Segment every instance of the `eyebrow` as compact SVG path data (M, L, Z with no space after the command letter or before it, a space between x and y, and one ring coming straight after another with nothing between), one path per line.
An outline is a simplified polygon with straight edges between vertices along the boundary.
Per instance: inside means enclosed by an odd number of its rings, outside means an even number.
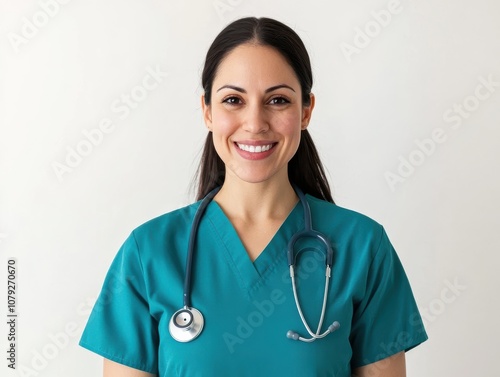
M268 93L276 90L282 88L287 88L295 92L295 90L291 87L285 84L280 84L271 87L265 90L265 93ZM246 90L240 87L232 85L225 85L221 87L216 91L218 92L221 90L226 88L235 90L242 93L247 93Z

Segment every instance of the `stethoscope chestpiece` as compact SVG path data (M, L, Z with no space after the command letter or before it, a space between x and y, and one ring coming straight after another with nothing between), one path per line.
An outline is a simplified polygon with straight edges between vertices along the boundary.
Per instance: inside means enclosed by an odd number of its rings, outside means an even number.
M204 320L201 312L194 308L184 307L173 314L169 322L169 332L174 339L180 342L188 342L194 340L202 332L204 324Z

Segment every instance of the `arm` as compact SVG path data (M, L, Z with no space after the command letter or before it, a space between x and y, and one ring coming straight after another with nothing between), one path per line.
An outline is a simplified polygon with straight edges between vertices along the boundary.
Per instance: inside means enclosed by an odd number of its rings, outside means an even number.
M404 352L400 352L387 358L371 364L358 368L353 371L352 377L406 377L405 354Z
M155 375L135 369L112 361L104 358L103 373L103 377L155 377Z

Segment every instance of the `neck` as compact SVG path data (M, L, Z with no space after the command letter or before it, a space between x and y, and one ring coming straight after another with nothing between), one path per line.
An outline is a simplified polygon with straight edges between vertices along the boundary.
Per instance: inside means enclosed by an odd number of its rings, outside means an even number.
M246 222L253 222L265 220L282 219L287 217L298 201L298 199L288 179L278 179L257 183L251 183L245 182L239 179L232 179L226 176L226 179L221 189L214 199L222 208L229 218L244 220Z

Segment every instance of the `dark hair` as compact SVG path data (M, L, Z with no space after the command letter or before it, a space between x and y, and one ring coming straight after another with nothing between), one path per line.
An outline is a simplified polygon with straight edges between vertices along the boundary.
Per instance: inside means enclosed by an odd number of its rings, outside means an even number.
M204 90L204 100L206 105L210 105L211 99L212 85L221 61L235 48L246 43L254 43L275 48L286 59L293 69L301 85L302 97L302 104L307 107L310 103L310 95L313 82L310 60L306 49L302 41L295 31L286 25L274 19L264 18L247 17L235 21L230 24L219 33L208 50L202 75L202 86ZM303 129L297 152L288 163L288 174L290 182L296 184L303 192L328 201L334 203L325 173L317 151L308 131ZM213 144L212 134L210 131L207 136L202 154L200 165L197 172L198 180L197 200L201 199L214 188L223 184L225 176L225 165L218 155Z

